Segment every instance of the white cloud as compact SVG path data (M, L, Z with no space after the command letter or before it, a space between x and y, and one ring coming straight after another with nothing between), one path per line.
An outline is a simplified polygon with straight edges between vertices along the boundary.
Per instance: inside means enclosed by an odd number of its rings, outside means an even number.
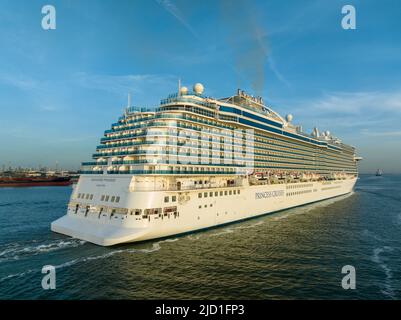
M10 74L6 74L2 73L4 74L0 74L0 83L10 86L12 86L21 90L30 90L38 88L38 83L36 80L24 75Z
M316 126L323 130L329 130L340 137L346 138L367 137L395 137L400 135L400 128L399 119L401 119L401 89L393 89L395 90L379 91L335 92L326 93L318 97L301 100L290 100L276 103L281 106L286 106L286 109L295 116L295 122L304 126L307 132Z
M77 80L77 84L83 87L87 88L107 91L119 95L125 95L129 92L136 94L141 94L148 93L152 90L166 89L166 87L170 87L175 84L178 78L172 75L142 74L118 75L109 75L89 74L82 72L75 74L75 79Z
M272 56L270 55L268 58L268 65L271 70L275 75L279 81L280 81L288 87L292 87L290 83L283 75L278 69L274 60Z
M376 114L386 112L394 112L398 113L401 112L401 90L384 92L382 91L354 92L338 92L326 94L322 97L315 100L304 102L304 107L320 113L329 112L334 112L346 114Z
M189 23L185 17L185 16L173 2L169 0L156 0L158 4L159 4L167 11L172 15L190 32L195 38L199 38L197 34Z
M401 130L395 131L372 131L369 129L365 129L361 130L361 132L363 135L371 137L401 137Z

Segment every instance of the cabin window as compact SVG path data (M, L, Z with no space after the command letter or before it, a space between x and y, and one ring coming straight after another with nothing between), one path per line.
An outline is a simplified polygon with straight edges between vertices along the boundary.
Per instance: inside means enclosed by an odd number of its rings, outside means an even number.
M118 196L117 195L115 202L118 203L120 201L120 197Z
M218 196L218 192L216 190L215 195L216 198Z
M172 196L172 202L176 202L176 196Z
M108 194L105 198L106 203L108 200L109 202L109 198Z
M167 203L169 202L169 197L167 196L164 197L164 202Z
M202 193L198 193L198 198L202 198Z
M227 196L228 193L226 189L224 192L225 197L226 196Z
M223 196L223 191L220 191L220 196Z
M205 199L208 195L208 193L206 191L204 194Z
M114 202L115 200L115 196L112 196L111 198L111 202Z
M93 200L93 196L95 195L91 194L90 196L90 200Z
M101 197L101 201L104 201L105 197L105 195L102 195Z
M209 195L211 197L213 197L213 192L210 192Z

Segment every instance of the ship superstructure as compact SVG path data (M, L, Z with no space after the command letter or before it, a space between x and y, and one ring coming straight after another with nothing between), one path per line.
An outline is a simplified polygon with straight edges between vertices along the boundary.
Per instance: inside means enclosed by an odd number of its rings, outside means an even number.
M344 143L327 131L320 133L316 127L310 135L303 132L301 127L294 125L292 114L284 118L263 103L262 98L250 96L240 89L235 95L220 99L205 97L203 85L198 83L191 92L185 87L179 87L178 92L162 100L159 107L152 109L135 108L129 104L124 113L105 133L93 156L93 161L83 163L80 179L72 194L66 215L52 223L53 231L79 238L101 245L111 245L119 243L145 240L203 229L346 194L352 191L358 175L355 148Z

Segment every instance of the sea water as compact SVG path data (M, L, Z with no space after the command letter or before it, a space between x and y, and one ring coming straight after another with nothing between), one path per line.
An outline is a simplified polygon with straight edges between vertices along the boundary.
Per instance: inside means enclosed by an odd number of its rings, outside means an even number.
M385 175L381 177L361 175L354 192L350 195L272 214L246 221L178 237L110 247L100 247L84 241L50 232L50 223L65 214L72 188L63 187L0 188L0 299L318 299L401 299L401 175ZM42 286L42 268L46 265L54 265L56 273L56 289L44 290ZM342 268L345 264L353 266L356 271L356 288L345 290L342 286Z

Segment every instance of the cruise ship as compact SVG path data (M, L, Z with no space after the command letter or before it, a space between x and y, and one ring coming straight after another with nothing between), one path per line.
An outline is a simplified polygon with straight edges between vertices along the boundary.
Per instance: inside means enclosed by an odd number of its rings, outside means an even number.
M196 83L191 91L186 87L178 86L177 92L162 100L157 108L149 109L132 107L130 101L122 116L106 130L92 157L93 161L82 163L80 179L73 189L66 215L51 223L52 231L88 241L103 246L153 239L191 232L234 222L351 193L358 178L357 162L362 159L356 155L355 148L344 143L328 131L319 131L316 127L310 135L303 132L302 127L294 124L292 115L282 116L264 103L262 97L255 97L239 89L234 95L219 99L205 96L203 84Z

